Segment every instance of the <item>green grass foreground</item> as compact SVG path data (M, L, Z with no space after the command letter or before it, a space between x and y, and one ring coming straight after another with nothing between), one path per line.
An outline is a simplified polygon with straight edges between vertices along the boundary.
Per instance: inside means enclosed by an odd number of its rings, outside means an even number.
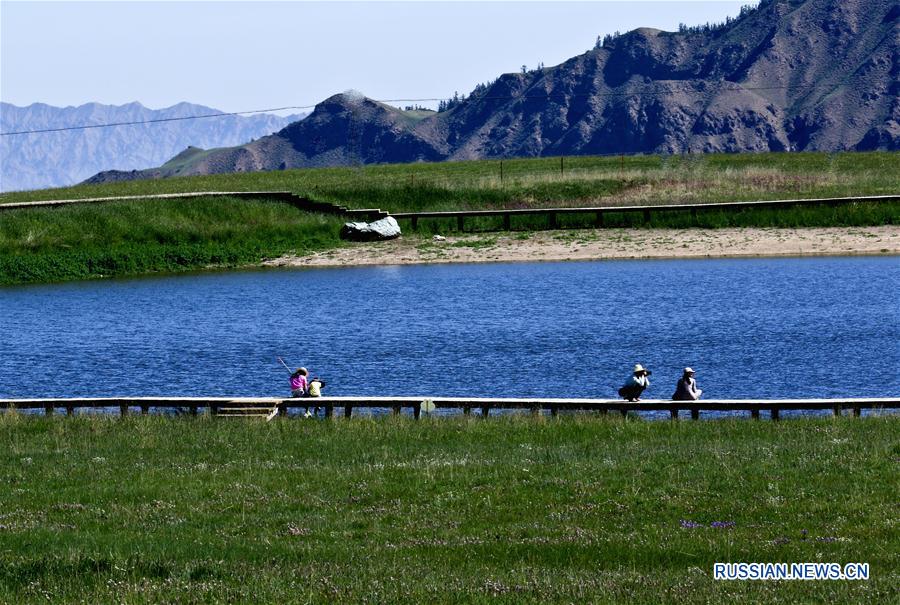
M275 602L537 603L554 602L646 603L795 602L896 603L900 595L900 557L897 506L900 417L793 419L780 422L742 420L648 422L586 415L537 419L528 417L408 419L388 417L330 421L279 420L273 423L203 418L115 417L48 418L6 414L0 418L0 602L160 603ZM711 577L714 562L815 562L870 562L870 581L716 582Z

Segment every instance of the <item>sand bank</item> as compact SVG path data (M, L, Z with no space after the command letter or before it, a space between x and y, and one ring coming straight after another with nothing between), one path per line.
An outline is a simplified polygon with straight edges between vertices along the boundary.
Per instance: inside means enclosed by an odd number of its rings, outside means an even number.
M631 229L575 230L510 233L450 234L442 242L423 236L413 235L386 242L355 244L309 256L287 256L265 262L265 266L333 266L476 262L510 262L656 258L696 258L719 257L877 255L900 255L900 226L805 228L665 229Z

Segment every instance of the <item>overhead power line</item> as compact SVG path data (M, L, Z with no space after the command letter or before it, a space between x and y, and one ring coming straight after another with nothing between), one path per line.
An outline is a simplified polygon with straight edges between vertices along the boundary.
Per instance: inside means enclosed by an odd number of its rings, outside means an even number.
M310 106L295 106L264 109L235 112L225 112L187 116L152 119L148 120L117 122L74 126L23 131L3 132L0 136L43 133L113 127L132 125L139 125L178 121L219 117L234 116L290 110L308 109L316 106L312 105Z
M168 122L213 118L292 110L314 109L319 104L313 104L233 112L223 112L188 116L161 118L145 120L116 122L19 131L1 132L0 136L26 135L124 126L143 125ZM597 97L601 98L661 96L679 91L642 91L644 92L574 93L554 93L543 95L482 95L466 97L465 100L547 100L552 98ZM776 86L740 87L719 89L718 92L785 90L796 88L815 88L821 85L809 86ZM443 98L406 98L402 99L370 99L380 103L395 103L438 102L448 100Z

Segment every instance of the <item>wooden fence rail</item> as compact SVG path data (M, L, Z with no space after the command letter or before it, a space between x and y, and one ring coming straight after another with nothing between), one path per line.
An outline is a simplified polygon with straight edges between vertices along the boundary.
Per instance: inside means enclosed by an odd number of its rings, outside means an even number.
M288 410L315 406L324 408L326 417L333 416L335 408L343 408L344 416L350 417L354 408L371 408L388 409L397 414L407 408L419 419L424 402L429 402L437 409L459 409L469 415L474 408L486 417L491 410L529 410L537 414L545 410L555 415L562 410L590 411L605 414L612 411L626 414L630 411L667 411L672 418L678 418L680 412L690 413L693 419L699 418L700 412L744 411L759 419L761 412L767 412L776 421L784 410L829 411L838 416L846 409L858 417L863 409L900 409L900 398L863 398L752 400L704 400L692 402L660 400L649 400L638 402L603 399L427 397L327 397L317 398L139 397L26 399L0 399L0 409L43 409L46 414L53 414L56 409L64 410L71 415L78 408L118 408L120 415L127 415L131 408L139 408L142 413L148 413L151 408L181 409L195 415L201 409L213 414L232 408L270 410L277 409L284 416Z
M0 203L0 212L5 211L62 207L78 205L119 202L154 200L183 200L207 197L231 197L243 199L262 199L287 203L303 211L342 215L354 218L373 220L386 217L388 213L379 209L351 209L340 205L317 201L286 191L208 191L206 192L191 192L86 198L62 199L26 202Z
M516 209L470 210L425 212L406 212L392 213L379 209L353 209L331 203L315 201L287 191L245 191L241 192L196 192L54 200L0 204L0 212L21 209L55 207L82 204L159 199L187 199L201 197L231 197L275 200L285 202L305 211L344 215L353 218L369 220L376 220L390 215L399 220L405 219L410 220L412 229L416 231L420 219L441 219L456 218L458 231L463 231L465 218L493 217L501 216L504 230L510 230L512 216L546 216L549 228L557 228L559 215L594 214L596 227L603 227L606 215L614 213L641 213L645 222L649 222L653 213L690 211L695 217L699 211L759 208L779 208L803 205L817 205L836 206L855 203L894 202L900 201L900 195L862 196L849 197L686 204L669 204L633 206L575 207Z
M506 209L451 211L427 212L403 212L390 214L397 220L405 219L410 220L412 229L417 229L420 219L449 219L456 218L458 231L463 231L465 218L493 217L502 216L504 230L510 230L512 216L546 216L549 228L557 228L560 215L576 215L595 214L595 225L602 228L605 223L605 215L616 213L638 213L642 215L644 222L649 222L653 213L666 212L681 212L690 211L695 218L699 211L720 210L732 210L758 208L781 208L808 205L840 206L853 203L886 202L900 202L900 195L884 195L872 196L756 201L686 204L669 204L634 206L619 206L552 208Z

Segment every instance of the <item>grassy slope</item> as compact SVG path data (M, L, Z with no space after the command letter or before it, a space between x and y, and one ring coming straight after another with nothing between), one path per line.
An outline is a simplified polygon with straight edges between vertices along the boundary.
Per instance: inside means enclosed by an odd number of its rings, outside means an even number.
M393 211L474 208L641 204L900 193L900 153L805 154L608 157L564 158L565 174L559 175L560 158L503 161L503 181L499 177L500 161L461 162L248 173L134 182L0 195L0 202L210 190L292 190L313 198L360 207L382 207ZM310 217L279 203L208 199L188 201L146 201L51 209L14 211L0 214L0 284L23 283L247 265L291 251L301 253L338 246L339 218ZM689 213L654 215L651 227L812 226L890 224L900 222L900 203L844 207L700 213L695 219ZM607 226L640 226L644 221L639 214L607 215ZM454 230L456 221L422 221L422 234ZM513 229L546 229L546 217L517 218ZM593 216L561 217L563 227L592 227ZM501 222L498 217L468 221L467 229L497 229Z
M182 271L211 266L232 267L250 264L289 252L303 254L340 245L338 234L340 218L302 213L288 205L276 202L242 200L231 198L198 198L186 200L151 200L58 208L10 211L0 216L0 284L55 281L103 276Z
M796 419L775 424L765 421L645 422L587 416L537 420L526 418L408 420L403 418L325 422L290 420L273 423L152 417L51 419L5 415L0 426L0 602L500 602L784 602L897 603L900 587L896 501L899 418ZM711 577L713 562L870 562L873 578L867 582L714 582Z
M2 194L0 202L214 190L289 190L315 198L360 207L378 206L391 211L575 205L666 203L768 199L898 193L900 189L900 153L853 153L831 154L813 153L717 154L692 156L574 157L564 158L565 170L561 176L559 158L503 160L503 182L500 178L500 161L495 160L297 170L190 177Z

